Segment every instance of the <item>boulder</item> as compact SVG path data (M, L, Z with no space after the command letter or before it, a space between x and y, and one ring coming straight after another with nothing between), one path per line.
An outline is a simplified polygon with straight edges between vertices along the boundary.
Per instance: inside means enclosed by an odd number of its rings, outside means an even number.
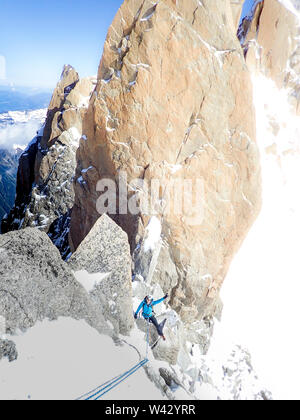
M25 330L33 326L37 321L41 321L46 318L52 320L62 316L71 317L77 320L84 319L100 332L112 335L111 330L104 319L100 309L94 305L89 296L84 289L75 279L70 269L62 259L57 249L52 243L46 234L36 229L28 228L21 231L8 233L0 236L0 317L5 320L6 333L15 333L18 329Z
M97 222L83 242L69 260L69 266L75 273L86 269L86 275L98 273L100 280L91 291L92 296L96 304L100 306L106 319L111 322L114 327L115 332L127 335L130 331L133 325L132 292L131 257L127 234L106 215L103 215Z

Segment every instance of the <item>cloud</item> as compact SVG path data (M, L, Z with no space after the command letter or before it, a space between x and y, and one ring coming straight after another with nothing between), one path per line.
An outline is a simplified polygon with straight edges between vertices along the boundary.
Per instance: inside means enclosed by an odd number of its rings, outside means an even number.
M0 114L0 149L12 150L17 147L22 148L26 148L26 147L36 135L41 128L45 121L47 109L39 109L41 110L29 111L16 111Z
M13 125L9 125L3 128L0 128L0 148L7 150L12 150L18 146L21 148L26 147L31 140L35 137L36 133L41 127L41 121L31 121L25 124L23 123L18 123Z

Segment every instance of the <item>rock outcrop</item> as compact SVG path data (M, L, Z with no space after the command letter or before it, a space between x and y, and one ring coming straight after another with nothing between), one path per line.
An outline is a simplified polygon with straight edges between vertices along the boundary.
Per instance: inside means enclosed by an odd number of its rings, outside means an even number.
M75 279L70 269L62 259L58 251L46 234L34 228L27 228L20 231L11 232L0 236L0 316L5 319L6 333L13 334L17 329L25 330L31 327L37 322L46 318L52 320L56 319L61 316L70 317L77 319L84 319L100 332L112 335L111 329L104 319L100 308L93 304L88 294L80 284Z
M98 82L83 123L84 138L80 143L75 189L75 203L71 218L71 246L75 251L99 217L97 181L107 179L117 183L117 192L121 190L120 172L126 173L130 199L134 200L145 196L145 186L155 180L159 183L158 194L152 203L152 211L133 214L121 208L121 202L117 200L117 214L110 214L127 233L132 250L137 254L151 249L157 262L151 269L151 282L160 284L164 291L171 291L171 305L186 323L216 314L219 309L219 291L231 261L260 210L260 166L255 137L255 118L252 103L251 82L240 45L232 29L232 13L228 2L199 1L162 0L155 4L150 1L126 0L121 7L108 33L98 74ZM173 184L189 179L194 187L198 186L198 207L193 207L190 199L180 215L174 208L167 212L168 205L176 199L178 188L172 189ZM154 214L161 224L161 240L142 248L146 232ZM143 180L143 188L133 183L135 179ZM156 246L161 246L160 252L156 252ZM139 262L143 261L142 256L137 256Z
M54 242L59 246L64 245L60 250L65 258L68 254L68 240L61 238L61 232L57 232L56 227L62 225L73 206L74 198L73 180L76 166L76 153L82 133L82 120L86 111L90 96L94 88L93 78L80 79L76 71L70 66L65 66L60 81L55 90L50 103L44 128L31 143L20 159L17 183L17 193L15 205L8 217L3 223L2 228L3 232L30 227L36 227L47 233L50 229ZM68 230L63 231L67 239Z
M239 31L239 36L244 49L247 63L252 72L258 72L275 81L279 88L286 88L290 90L290 100L299 114L300 110L300 91L299 87L300 67L300 43L299 39L300 31L300 14L296 12L291 3L284 3L279 0L263 0L265 1L255 3L250 14L244 18Z
M91 293L96 305L100 307L106 319L111 322L114 327L115 332L127 335L133 325L132 293L131 258L128 238L125 232L110 219L107 215L103 215L96 223L92 230L69 260L70 267L82 277L88 276L88 274L98 274L99 282ZM82 273L82 270L86 270L86 274Z

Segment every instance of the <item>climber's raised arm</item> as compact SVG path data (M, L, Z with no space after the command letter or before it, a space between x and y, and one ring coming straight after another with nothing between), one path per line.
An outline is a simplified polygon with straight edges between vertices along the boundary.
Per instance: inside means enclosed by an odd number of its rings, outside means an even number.
M152 302L152 306L154 306L162 302L168 298L168 294L167 293L164 297L156 301L154 301Z

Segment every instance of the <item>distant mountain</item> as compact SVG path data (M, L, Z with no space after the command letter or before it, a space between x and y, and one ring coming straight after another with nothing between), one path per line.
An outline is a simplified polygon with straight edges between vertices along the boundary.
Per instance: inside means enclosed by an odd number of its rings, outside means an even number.
M51 97L51 91L45 91L32 88L28 88L5 86L0 86L0 113L4 113L10 111L15 111L34 110L48 107Z

